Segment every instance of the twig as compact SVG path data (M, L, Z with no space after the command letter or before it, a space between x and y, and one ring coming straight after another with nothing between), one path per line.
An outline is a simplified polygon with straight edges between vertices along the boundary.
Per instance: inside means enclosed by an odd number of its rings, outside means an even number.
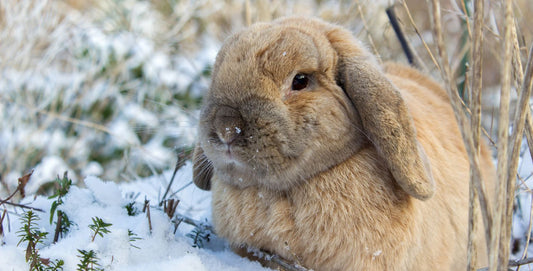
M533 263L533 257L528 257L530 258L527 258L519 260L510 260L508 263L509 270L513 270L515 269L510 269L510 267L517 267ZM489 267L485 267L477 270L478 271L485 271L489 270ZM502 269L500 270L504 270L506 269Z
M395 5L391 5L386 9L386 13L389 19L389 21L400 43L410 65L428 72L427 68L416 54L411 45L407 40L404 32L398 20L395 10Z
M9 196L4 200L1 200L0 198L0 206L5 203L8 204L14 205L14 204L7 202L12 198L13 198L18 191L20 191L22 197L25 197L24 188L34 171L33 169L31 172L19 178L18 179L18 185L15 191Z
M421 41L423 45L435 66L436 68L440 70L440 67L429 47L420 33L420 32L417 27L406 3L406 1L400 1L402 4L412 26L415 32Z
M282 268L287 271L307 271L309 270L301 266L289 263L284 259L278 255L269 253L252 247L248 247L249 250L257 251L261 251L262 256L260 257ZM171 221L178 225L182 222L186 223L199 229L203 231L209 231L211 234L215 235L213 228L209 225L180 214L177 214L176 218Z
M290 271L307 271L308 269L298 265L293 265L289 263L288 263L282 258L278 255L274 254L269 254L265 252L263 253L267 254L265 257L265 258L269 258L271 262L273 262L280 266L281 267L285 269L283 270Z
M513 260L509 261L509 267L515 267L524 265L528 264L533 263L533 257L528 257L530 258L527 258L519 260Z
M174 218L173 223L179 223L183 222L190 225L200 229L203 230L209 231L212 233L214 233L214 231L210 225L203 223L183 215L179 214L177 214L175 220Z
M26 205L20 204L19 204L5 201L1 203L4 204L5 204L17 207L28 209L34 210L35 211L44 212L44 210Z
M145 199L144 207L143 208L143 212L146 212L146 214L148 221L149 228L150 234L152 231L152 225L151 220L150 209L149 200L147 200Z
M58 213L55 231L54 236L53 242L54 244L58 241L61 230L62 216L63 216L61 212L59 210Z
M2 213L2 216L0 218L0 237L4 235L3 225L3 221L6 215L7 211L7 209L4 209Z
M166 200L164 203L164 211L167 215L171 219L174 215L180 200L176 199L169 199L171 200Z
M17 189L9 196L4 200L0 199L0 207L3 204L11 204L8 202L18 191L18 186Z
M184 151L180 151L177 155L177 159L174 171L170 181L164 194L159 205L160 206L162 205L166 198L171 188L178 170L184 166L187 158L188 158L189 155Z
M189 182L174 192L170 195L170 197L174 197L175 195L183 190L192 184L193 184L193 181L191 181Z
M359 0L356 0L357 7L359 15L361 16L361 20L366 33L370 44L371 44L372 49L380 64L382 61L382 59L370 33L372 33L371 32L368 27L364 13L361 7L362 6L364 6L359 3Z

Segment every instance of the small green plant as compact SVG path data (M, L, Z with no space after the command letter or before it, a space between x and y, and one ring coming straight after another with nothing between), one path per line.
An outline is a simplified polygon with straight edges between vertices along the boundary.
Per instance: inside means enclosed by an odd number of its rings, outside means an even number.
M209 242L210 240L210 232L199 228L194 228L189 234L185 235L193 240L193 247L199 248L203 248L204 246L204 242Z
M103 271L104 269L100 267L96 253L94 250L82 250L78 249L79 254L78 257L81 258L80 262L77 266L77 271Z
M46 237L48 233L39 231L38 228L37 222L40 218L31 210L30 210L24 214L21 219L23 223L21 229L17 232L20 239L17 246L24 242L27 242L26 253L26 260L30 265L30 271L46 271L63 270L63 266L64 264L63 260L50 261L50 259L42 258L40 257L39 252L37 248L37 244L42 243L42 240Z
M40 270L44 268L40 257L38 253L38 249L36 247L38 243L42 243L42 239L46 237L47 232L43 232L39 231L37 226L37 222L39 218L31 209L21 217L23 223L22 228L18 231L20 239L17 246L24 242L27 242L26 255L26 262L30 262L30 270Z
M137 237L139 236L132 231L128 229L128 233L130 245L131 246L135 248L139 249L141 248L133 244L133 242L138 241L136 240L140 240L143 238Z
M140 213L140 212L136 206L135 205L135 201L132 201L124 206L124 207L127 211L127 214L130 216L135 216Z
M49 199L57 198L56 200L52 202L50 213L50 224L52 224L54 216L56 212L57 207L63 203L62 197L64 197L68 192L72 184L72 180L68 178L68 174L66 171L63 176L63 178L59 178L59 176L55 179L57 189L55 194L49 197ZM60 211L58 211L58 216L60 215Z
M97 217L94 217L92 218L93 224L90 224L89 227L93 232L92 239L92 241L93 243L97 235L103 237L104 234L110 233L108 227L113 226L111 225L113 224L104 222L101 218Z
M64 172L63 178L57 177L55 181L56 185L56 193L48 198L51 199L57 198L52 202L50 212L50 224L52 224L54 218L55 212L57 215L56 228L53 241L54 243L58 241L60 235L66 234L73 223L69 219L65 213L57 209L58 205L64 204L62 198L67 194L72 184L72 180L68 178L68 172Z
M51 261L49 259L45 259L41 258L41 261L47 266L42 270L51 271L58 271L63 270L64 262L63 260L59 260Z

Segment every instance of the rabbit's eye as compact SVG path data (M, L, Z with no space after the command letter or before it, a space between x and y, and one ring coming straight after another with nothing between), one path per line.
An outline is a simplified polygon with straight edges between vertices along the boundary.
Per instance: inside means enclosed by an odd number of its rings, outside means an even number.
M309 82L309 79L307 75L303 74L297 74L294 78L292 84L292 90L296 91L301 90L307 87Z

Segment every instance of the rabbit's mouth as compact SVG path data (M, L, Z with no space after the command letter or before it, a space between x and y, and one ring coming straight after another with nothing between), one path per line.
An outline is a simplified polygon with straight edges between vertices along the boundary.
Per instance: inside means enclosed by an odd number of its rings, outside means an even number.
M242 189L251 186L258 186L269 187L274 190L283 190L288 188L284 184L289 178L285 176L287 172L291 172L290 167L291 163L285 160L288 158L284 156L275 148L261 148L259 144L248 137L230 143L224 142L213 133L210 138L203 144L204 151L207 158L211 161L218 179Z
M220 180L240 188L245 188L251 186L256 186L259 184L259 180L263 180L269 179L268 171L264 168L255 165L249 161L245 161L243 157L236 152L231 151L230 147L222 152L225 153L217 158L212 160L216 174Z

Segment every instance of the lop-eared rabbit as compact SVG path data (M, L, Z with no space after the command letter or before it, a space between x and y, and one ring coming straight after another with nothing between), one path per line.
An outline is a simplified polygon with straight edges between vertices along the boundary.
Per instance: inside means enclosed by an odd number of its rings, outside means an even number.
M229 37L219 52L213 69L211 86L205 97L200 117L198 142L194 152L194 182L200 188L212 191L212 219L216 233L229 241L233 247L253 246L273 253L313 270L461 270L466 267L467 251L469 163L448 97L442 87L418 71L398 64L379 65L373 56L346 29L317 19L293 17L254 25ZM484 178L494 176L489 149L483 144L481 151L481 163ZM480 249L477 262L484 263L484 250Z

